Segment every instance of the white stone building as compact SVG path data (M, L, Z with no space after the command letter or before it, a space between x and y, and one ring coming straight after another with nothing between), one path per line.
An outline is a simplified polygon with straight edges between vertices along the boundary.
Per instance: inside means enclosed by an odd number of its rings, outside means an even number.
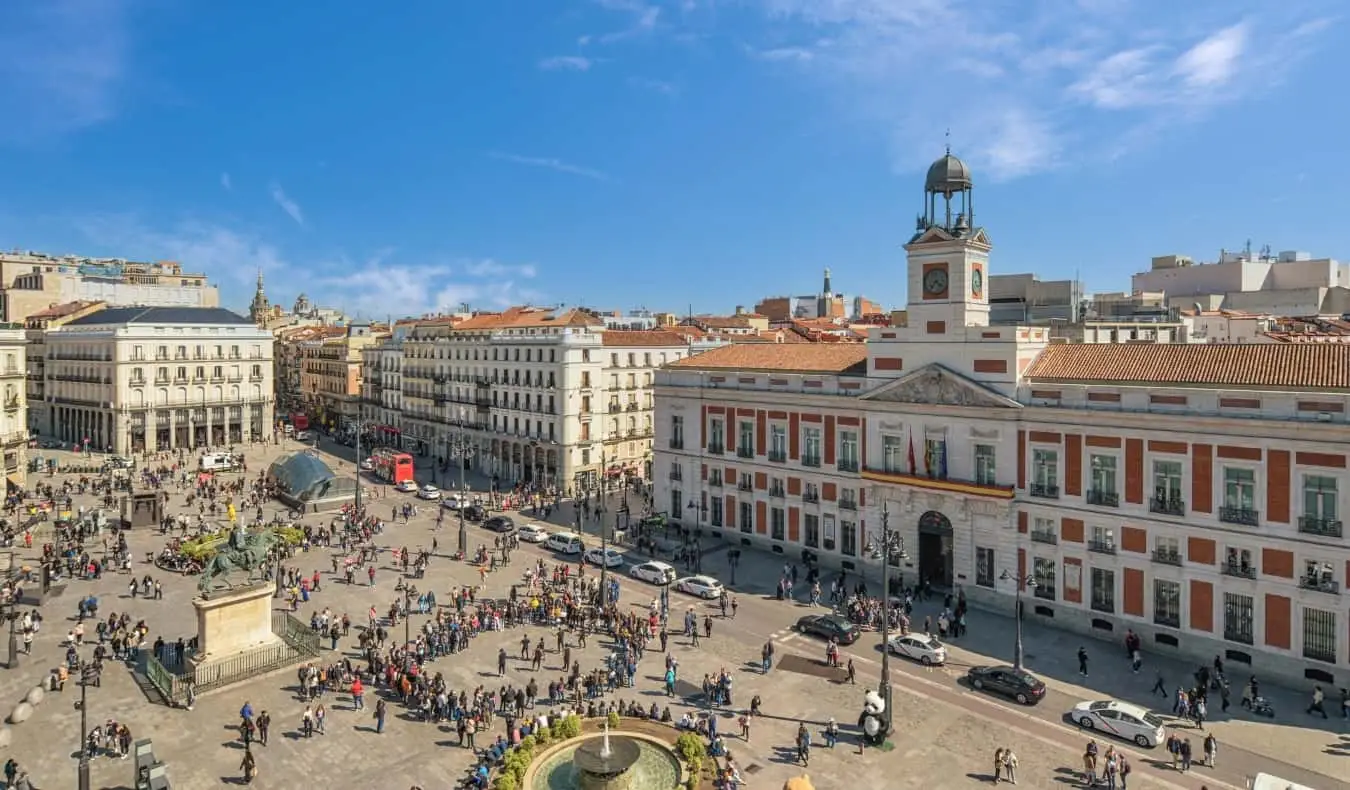
M17 324L0 326L0 445L3 449L4 469L8 487L24 487L27 475L27 444L28 440L26 384L26 332Z
M244 317L222 308L131 307L106 309L69 322L47 333L44 396L48 423L40 431L58 439L122 453L228 445L271 436L274 424L273 336Z

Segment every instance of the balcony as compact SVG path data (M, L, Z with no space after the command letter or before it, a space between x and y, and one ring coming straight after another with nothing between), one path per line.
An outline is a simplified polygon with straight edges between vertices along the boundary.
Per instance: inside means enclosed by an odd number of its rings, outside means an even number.
M724 484L723 479L719 476L710 478L708 483L709 487L716 488L722 488Z
M1040 543L1050 545L1056 545L1058 542L1058 537L1053 530L1041 530L1033 529L1030 533L1030 538L1032 542Z
M128 380L128 385L132 387L142 387L147 385L148 381L144 378L133 378Z
M261 372L257 373L251 373L249 376L249 380L253 382L259 382L263 380L264 376Z
M639 410L639 403L631 402L626 405L626 411L632 412Z
M724 454L725 449L723 445L719 443L710 443L707 448L708 454L716 455L720 455Z
M1113 555L1117 554L1117 547L1115 543L1111 541L1095 539L1088 540L1087 548L1090 552Z
M1156 625L1173 628L1181 628L1181 620L1178 613L1155 613L1153 621Z
M1220 571L1222 575L1238 578L1243 578L1251 580L1255 580L1257 576L1257 569L1251 565L1243 565L1236 563L1225 563L1220 566Z
M1332 579L1324 578L1318 578L1305 576L1299 580L1299 585L1300 589L1334 595L1339 595L1340 591L1340 586L1338 582Z
M682 481L682 472L677 468L673 468L669 474L669 479L672 481L678 482Z
M862 468L861 475L863 479L875 482L909 486L931 490L952 493L969 494L1002 499L1012 499L1016 493L1013 487L994 484L988 485L973 481L951 478L940 478L872 468Z
M859 461L855 458L848 459L840 458L837 463L837 468L839 472L854 473L859 472Z
M1108 507L1119 507L1119 492L1100 489L1088 489L1086 496L1087 504Z
M1254 645L1254 640L1253 633L1251 632L1250 627L1246 630L1242 630L1235 628L1224 627L1224 639L1232 642L1249 645Z
M1308 516L1300 516L1297 529L1301 533L1325 537L1341 538L1343 534L1342 522L1337 519Z
M1178 550L1169 549L1157 549L1152 552L1152 558L1154 562L1171 565L1179 567L1183 565L1183 560Z
M622 412L622 408L620 404L616 403L612 403L608 406L607 410L609 414L616 414Z
M802 493L801 498L804 503L819 504L820 500L818 491L806 490Z
M1029 487L1029 492L1031 496L1045 498L1053 498L1057 499L1059 496L1059 486L1049 483L1036 483L1032 482Z
M753 485L751 480L747 479L741 479L737 485L737 490L742 492L753 493Z
M1219 520L1226 523L1249 526L1259 526L1260 515L1258 511L1241 507L1221 506L1219 510Z
M1185 516L1185 501L1178 496L1166 495L1164 496L1155 496L1150 499L1150 511L1157 514L1177 516Z
M684 450L684 443L682 439L671 439L668 443L669 449L676 450Z
M746 443L743 443L737 447L736 453L737 457L744 459L753 459L755 455L753 447Z
M785 451L777 450L777 451L771 449L767 455L767 461L778 463L784 463L787 459L787 455Z
M819 468L821 465L821 456L817 455L803 455L801 461L802 466Z
M771 486L769 490L769 496L772 498L777 498L781 499L786 497L786 493L784 486Z
M856 500L844 500L842 499L838 501L838 508L842 510L856 511L858 507Z

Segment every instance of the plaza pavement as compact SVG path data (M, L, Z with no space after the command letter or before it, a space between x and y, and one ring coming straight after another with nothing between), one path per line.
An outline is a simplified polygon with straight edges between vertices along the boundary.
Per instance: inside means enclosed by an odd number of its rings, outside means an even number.
M713 638L694 647L673 635L670 647L681 663L681 692L693 694L705 672L733 668L737 706L761 694L766 716L754 722L749 745L731 738L731 749L752 787L775 788L803 769L790 763L792 740L799 720L817 729L809 772L817 787L872 786L961 789L988 782L992 752L998 745L1013 747L1020 759L1019 785L1046 788L1069 783L1086 739L1059 717L1080 699L1114 696L1144 700L1153 673L1129 674L1117 645L1089 643L1094 658L1091 688L1081 687L1073 657L1079 638L1027 624L1028 665L1052 686L1046 702L1026 710L965 690L956 681L968 664L1005 661L1013 640L1008 619L972 611L969 636L952 645L952 666L932 671L893 661L895 732L892 749L857 756L853 730L864 689L819 676L823 645L788 629L808 607L768 596L782 568L782 557L744 552L737 575L738 617L730 622L714 616ZM129 726L135 739L150 737L176 788L215 788L239 775L233 724L245 699L274 717L272 745L258 749L260 787L443 787L462 776L469 756L442 727L406 720L395 703L384 735L373 733L371 714L352 712L347 696L329 697L328 734L308 741L296 737L302 704L293 694L294 671L288 670L199 698L195 711L172 710L150 702L127 671L110 665L99 689L89 689L90 724L113 716ZM1219 767L1182 775L1150 763L1162 756L1124 746L1134 760L1133 786L1147 788L1243 787L1245 777L1262 769L1326 790L1350 787L1329 777L1347 775L1350 746L1339 723L1307 720L1293 695L1269 688L1280 714L1274 723L1237 714L1212 725L1221 746ZM168 641L193 635L192 582L137 563L134 575L152 574L166 583L164 601L125 598L126 575L111 574L97 582L73 582L65 593L43 607L48 622L19 669L0 673L2 699L14 702L62 658L59 642L70 626L78 598L91 592L101 597L101 614L125 609ZM42 788L72 786L79 733L78 688L68 684L66 693L50 695L29 721L13 727L12 754ZM292 562L304 572L323 570L326 584L297 615L327 607L360 623L371 604L383 611L397 596L395 570L382 565L374 589L331 582L329 553L317 550ZM493 666L499 646L514 656L521 634L513 630L474 639L468 652L433 663L455 689L498 685ZM412 523L394 525L375 541L385 546L429 546L434 534L444 555L454 547L457 528L449 516L440 532L433 531L436 508L424 505ZM444 599L451 587L477 582L476 568L440 556L417 586ZM667 704L660 689L661 658L650 653L639 667L639 686L616 697ZM525 546L510 566L488 577L488 596L502 595L541 549ZM94 787L131 786L131 762L98 759L93 767ZM768 639L775 641L779 659L801 655L801 673L778 668L766 676L751 668ZM854 645L861 685L874 683L880 666L875 634ZM621 603L645 609L655 590L625 578ZM833 715L847 734L836 750L825 750L818 730ZM163 544L157 533L141 529L130 536L135 558ZM702 569L727 580L725 550L708 553ZM606 649L594 638L578 659L584 669L598 664ZM529 678L528 666L511 661L506 679L520 686ZM252 474L279 451L272 449L249 451ZM684 606L707 605L672 593L672 622ZM556 655L549 655L539 682L560 676ZM470 526L470 546L490 540L490 534ZM1169 683L1182 677L1183 667L1163 665ZM724 711L723 733L735 732L735 714ZM571 508L565 504L553 520L571 523ZM670 701L675 715L698 699ZM355 655L355 631L339 648ZM407 499L394 494L374 506L379 508ZM921 604L916 621L941 604ZM176 496L169 512L182 506Z

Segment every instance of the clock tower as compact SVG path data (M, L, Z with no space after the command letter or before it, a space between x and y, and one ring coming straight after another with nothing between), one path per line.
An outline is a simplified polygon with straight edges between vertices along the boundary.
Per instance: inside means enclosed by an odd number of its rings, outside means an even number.
M991 246L983 230L973 223L973 183L968 166L948 151L928 169L925 185L925 208L918 218L915 234L905 246L908 257L908 322L911 334L928 335L934 341L964 339L966 326L989 326L987 259Z

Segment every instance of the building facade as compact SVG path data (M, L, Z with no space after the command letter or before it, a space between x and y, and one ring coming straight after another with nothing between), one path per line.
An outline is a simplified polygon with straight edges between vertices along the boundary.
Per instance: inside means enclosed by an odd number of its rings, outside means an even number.
M74 256L55 256L31 253L0 253L0 320L22 322L32 315L54 305L79 301L89 302L98 301L113 305L216 307L220 303L217 286L207 284L206 275L184 272L180 264L171 261L151 262L136 262L119 259L93 259Z
M824 564L860 573L877 589L886 556L893 576L962 591L976 604L1009 609L1019 588L1029 599L1026 616L1116 641L1133 629L1153 651L1179 653L1206 664L1217 654L1264 677L1343 686L1350 677L1350 600L1345 593L1350 556L1340 517L1347 503L1347 442L1350 438L1350 348L1344 344L1051 344L1045 328L991 325L985 288L990 242L969 214L970 176L963 163L946 156L929 171L918 231L906 246L910 298L907 326L873 328L866 346L734 345L673 364L657 374L655 501L677 518L795 559L808 549Z
M109 308L69 321L45 333L44 410L47 421L40 431L57 439L120 453L223 446L270 437L274 426L273 336L242 316L220 308Z
M403 356L403 343L410 326L395 325L389 336L382 338L380 342L366 347L362 356L362 420L374 429L377 435L383 434L386 442L394 446L403 446L403 406L401 376Z
M28 432L26 384L27 372L26 358L27 346L25 330L16 324L0 325L0 447L3 453L7 489L26 487Z
M354 424L360 418L362 391L362 355L365 349L377 343L380 338L369 323L354 323L347 326L329 328L297 344L300 378L301 401L305 410L320 424L331 430Z
M102 302L71 302L52 306L29 316L24 323L27 342L26 356L27 378L26 386L28 407L27 412L28 427L35 434L39 434L51 425L51 416L48 412L45 396L46 382L46 337L48 332L70 321L92 314L108 306Z

